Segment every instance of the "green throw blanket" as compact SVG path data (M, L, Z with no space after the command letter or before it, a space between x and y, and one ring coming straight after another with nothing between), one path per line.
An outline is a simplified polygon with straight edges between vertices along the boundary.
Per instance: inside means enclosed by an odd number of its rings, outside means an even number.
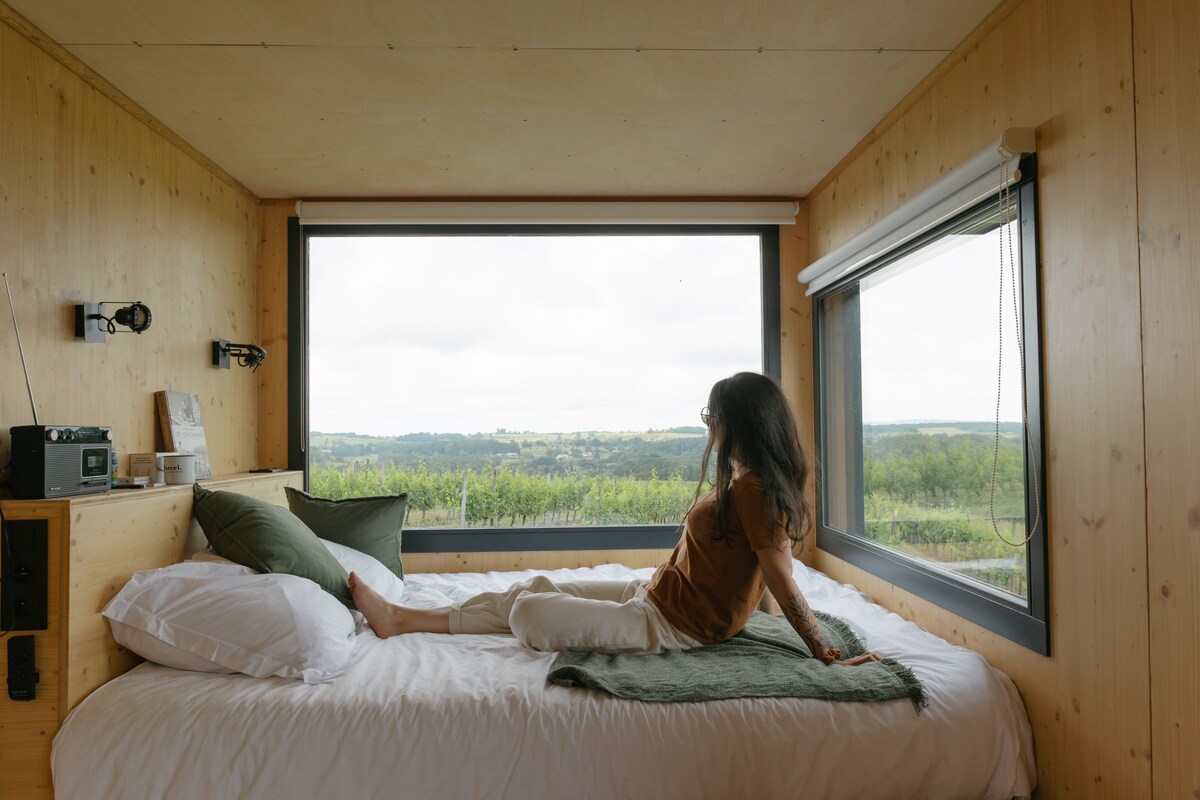
M609 654L585 651L560 652L549 673L549 682L566 686L599 689L621 698L653 702L688 702L749 697L795 697L848 702L876 702L909 698L918 712L927 704L923 687L909 669L890 658L853 667L827 666L818 661L785 619L757 611L740 634L720 644L654 654ZM828 645L840 648L845 659L864 653L864 645L842 619L816 611Z

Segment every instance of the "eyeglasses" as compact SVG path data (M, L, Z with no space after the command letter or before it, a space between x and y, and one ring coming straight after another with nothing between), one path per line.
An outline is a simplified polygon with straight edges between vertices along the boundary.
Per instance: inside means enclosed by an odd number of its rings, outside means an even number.
M714 417L706 406L700 411L700 417L702 421L705 426L709 426Z

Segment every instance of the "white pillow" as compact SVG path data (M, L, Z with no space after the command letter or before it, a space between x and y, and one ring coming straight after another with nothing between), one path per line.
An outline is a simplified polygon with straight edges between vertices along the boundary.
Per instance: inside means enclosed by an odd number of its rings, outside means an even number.
M374 557L352 548L323 539L322 543L348 573L354 571L368 585L392 603L400 603L404 592L404 581ZM237 563L217 555L211 549L195 553L191 560L197 562L232 564Z
M322 542L339 563L348 573L354 571L369 586L391 603L400 603L404 590L404 581L373 556L343 545L322 539Z
M172 667L207 672L240 672L256 677L298 678L309 684L330 681L349 669L354 649L355 622L347 608L309 579L283 574L262 574L232 563L193 561L136 573L102 612L110 621L116 642L153 662Z

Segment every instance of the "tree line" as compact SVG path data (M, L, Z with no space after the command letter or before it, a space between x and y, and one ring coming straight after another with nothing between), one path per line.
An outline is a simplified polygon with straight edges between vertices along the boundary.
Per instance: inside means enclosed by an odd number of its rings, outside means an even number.
M393 464L414 470L423 464L434 472L473 470L480 473L505 466L528 473L551 475L627 476L648 480L655 476L679 474L685 480L698 481L698 468L707 439L691 427L656 433L679 433L673 438L653 438L631 433L601 437L586 433L574 435L546 434L540 438L527 437L524 441L515 441L491 435L433 434L411 434L395 437L367 437L350 434L313 434L312 465L317 466L370 463Z
M680 524L695 495L696 485L677 474L664 479L654 475L648 478L582 475L536 475L505 466L476 470L471 468L434 471L423 464L413 468L392 464L377 466L359 464L340 470L329 464L310 469L310 487L313 494L332 499L377 495L408 493L408 524L421 527L460 526L591 525L632 524Z
M940 433L931 435L910 430L864 438L864 490L867 495L882 494L911 503L919 500L928 505L943 506L980 499L990 491L994 455L996 462L996 484L1001 493L1008 495L1015 489L1024 492L1024 442L1019 438L1008 436L1001 438L999 449L995 448L994 436L978 434L950 435Z

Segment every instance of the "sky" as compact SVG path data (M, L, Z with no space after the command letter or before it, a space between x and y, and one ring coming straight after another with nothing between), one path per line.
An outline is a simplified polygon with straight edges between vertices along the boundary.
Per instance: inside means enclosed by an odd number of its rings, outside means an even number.
M310 246L310 428L391 436L412 432L574 431L581 430L639 431L700 424L699 416L713 382L741 370L762 370L760 259L758 237L551 237L313 237Z
M310 429L389 436L415 432L469 433L498 431L638 431L695 425L713 382L740 370L762 370L760 258L757 236L462 237L313 237L310 241ZM995 236L956 237L916 271L901 266L869 281L862 295L864 421L992 420L995 414L998 244ZM1019 394L1010 304L1003 420L1019 420ZM941 295L947 299L919 315L912 309Z
M863 421L870 423L936 420L989 421L996 417L1000 310L999 230L984 235L948 236L933 247L898 262L863 282L861 297L863 369ZM1003 376L1000 413L1001 421L1021 421L1020 362L1017 347L1012 293L1006 255Z

